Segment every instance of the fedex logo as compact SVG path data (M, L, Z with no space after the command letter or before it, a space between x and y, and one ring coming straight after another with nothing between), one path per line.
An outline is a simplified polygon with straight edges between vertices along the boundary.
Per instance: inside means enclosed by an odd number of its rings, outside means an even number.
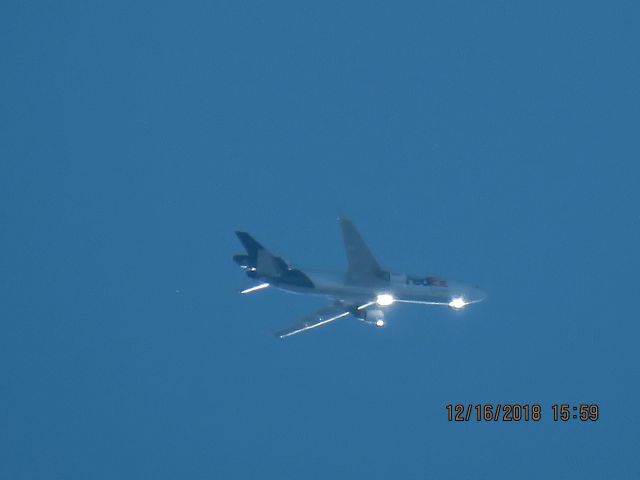
M446 280L441 278L433 277L416 277L406 276L406 283L409 285L432 286L439 287L447 287L448 285Z

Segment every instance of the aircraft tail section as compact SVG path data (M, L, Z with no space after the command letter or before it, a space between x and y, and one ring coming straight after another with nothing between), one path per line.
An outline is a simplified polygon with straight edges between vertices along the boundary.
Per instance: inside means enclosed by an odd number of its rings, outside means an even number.
M236 234L243 245L247 253L246 255L235 255L233 258L236 263L250 272L255 272L261 276L274 277L282 276L289 268L285 261L274 255L266 249L247 232L236 231Z

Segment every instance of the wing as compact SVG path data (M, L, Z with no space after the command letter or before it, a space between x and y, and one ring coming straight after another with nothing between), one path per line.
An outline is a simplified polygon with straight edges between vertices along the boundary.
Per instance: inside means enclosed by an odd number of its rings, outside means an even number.
M345 317L351 314L351 310L349 307L342 304L334 304L323 307L314 313L303 318L300 321L274 333L278 338L283 338L309 330L323 326Z
M383 276L383 271L355 226L351 221L345 218L339 219L341 225L348 263L347 278L349 282L358 282L374 280L380 280Z

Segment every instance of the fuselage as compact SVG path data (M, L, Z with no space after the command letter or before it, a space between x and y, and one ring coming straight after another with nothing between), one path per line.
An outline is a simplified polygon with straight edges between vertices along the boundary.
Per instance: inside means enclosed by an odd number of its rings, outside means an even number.
M348 279L345 273L322 272L304 269L306 280L301 282L299 278L262 278L278 289L294 293L324 296L339 300L345 300L362 303L372 301L382 297L393 302L420 303L425 304L450 306L454 308L461 308L466 305L483 300L487 296L484 292L475 286L431 276L419 276L389 273L386 278L373 281L361 282Z
M280 339L326 325L349 316L379 328L386 325L383 309L395 303L412 303L447 306L457 311L470 304L482 301L487 295L476 286L432 276L419 276L393 273L381 267L353 223L348 219L340 218L347 259L347 272L337 273L300 269L267 250L247 232L237 230L236 234L247 252L233 256L233 261L246 271L247 277L260 282L239 292L245 295L271 287L293 293L329 297L332 302L295 323L275 333Z

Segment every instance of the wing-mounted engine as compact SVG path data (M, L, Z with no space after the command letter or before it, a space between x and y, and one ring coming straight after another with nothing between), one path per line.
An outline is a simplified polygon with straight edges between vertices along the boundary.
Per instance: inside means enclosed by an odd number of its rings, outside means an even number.
M367 309L357 310L354 314L353 312L354 317L361 321L380 328L385 326L386 324L384 316L384 312L379 308L371 308Z

